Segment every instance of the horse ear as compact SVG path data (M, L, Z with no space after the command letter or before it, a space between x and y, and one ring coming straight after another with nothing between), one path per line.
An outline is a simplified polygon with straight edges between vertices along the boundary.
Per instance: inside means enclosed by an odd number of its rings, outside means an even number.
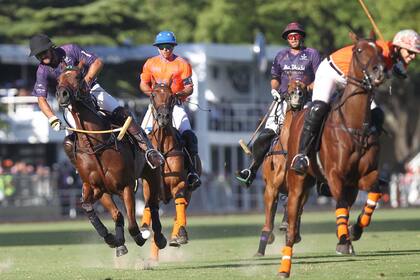
M354 44L359 40L358 36L352 31L350 31L349 34L350 39L351 39Z

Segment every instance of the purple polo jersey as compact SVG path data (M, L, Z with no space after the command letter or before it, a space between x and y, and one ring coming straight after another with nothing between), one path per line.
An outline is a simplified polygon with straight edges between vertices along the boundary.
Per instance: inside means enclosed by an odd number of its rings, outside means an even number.
M321 61L320 55L318 51L312 48L304 47L298 54L294 55L290 52L290 48L284 49L279 52L276 56L273 62L271 70L271 74L273 79L278 79L281 83L279 91L281 93L287 92L288 85L289 81L289 76L303 81L308 85L312 83L315 77L315 73Z
M39 64L36 75L36 81L32 93L32 95L39 97L47 97L48 93L55 93L57 85L57 80L60 75L64 70L66 66L77 66L80 61L82 60L86 61L82 70L83 77L87 72L90 66L97 58L97 56L84 50L80 46L73 44L67 44L62 46L61 46L54 49L59 58L60 62L58 66L54 68L50 66L42 64ZM94 80L92 84L96 81Z

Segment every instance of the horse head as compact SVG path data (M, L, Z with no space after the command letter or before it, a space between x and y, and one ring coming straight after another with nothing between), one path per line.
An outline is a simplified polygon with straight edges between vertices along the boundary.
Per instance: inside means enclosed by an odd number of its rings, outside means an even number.
M302 109L308 97L306 84L302 81L297 79L289 79L288 87L287 91L286 100L287 102L294 111Z
M382 48L376 44L374 40L370 39L359 39L355 35L351 38L356 42L353 48L353 53L350 71L348 76L349 82L355 84L369 92L375 87L379 86L384 80L385 76L384 72L385 70L385 63L382 54Z
M153 87L152 92L150 97L151 101L154 119L157 121L159 127L163 128L165 127L172 126L172 115L173 109L177 101L176 96L172 92L170 86L164 83L156 83Z
M67 66L58 78L58 82L56 94L56 97L60 107L65 108L77 101L81 101L87 98L90 98L90 96L86 91L82 85L83 83L82 70L84 62L82 61L76 66Z

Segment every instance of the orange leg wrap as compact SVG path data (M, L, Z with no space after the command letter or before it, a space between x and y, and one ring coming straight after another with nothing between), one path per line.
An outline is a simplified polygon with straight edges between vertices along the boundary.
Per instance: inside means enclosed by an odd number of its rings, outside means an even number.
M292 247L286 246L285 246L282 251L283 256L282 257L281 264L279 268L278 272L282 273L286 273L290 274L291 269L291 265L292 251L293 251Z
M349 214L349 210L346 208L337 208L336 211L336 224L337 236L339 240L343 235L346 237L347 240L348 236L348 226Z
M186 226L186 207L187 203L185 199L186 198L177 198L175 199L176 213L176 222L177 222L179 226Z
M358 221L358 225L363 228L367 227L370 223L371 219L371 217L376 207L377 203L380 199L382 194L380 193L368 193L368 198L366 203L361 214L359 216Z
M143 213L142 222L141 220L141 225L146 224L148 226L150 226L151 222L151 212L149 207L148 207L144 209Z

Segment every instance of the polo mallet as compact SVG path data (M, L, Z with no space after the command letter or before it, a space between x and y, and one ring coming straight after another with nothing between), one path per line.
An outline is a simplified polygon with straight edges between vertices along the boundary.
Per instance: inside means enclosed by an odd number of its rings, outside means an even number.
M376 34L378 35L380 40L385 41L383 36L381 32L375 22L369 11L364 3L364 1L363 0L359 0L359 2L368 18L370 21Z
M253 134L252 134L250 139L246 145L243 139L238 140L239 144L245 153L245 154L250 155L252 154L251 149L250 151L249 146L262 126L266 121L276 101L273 101L269 107L267 113L266 113L256 129Z

